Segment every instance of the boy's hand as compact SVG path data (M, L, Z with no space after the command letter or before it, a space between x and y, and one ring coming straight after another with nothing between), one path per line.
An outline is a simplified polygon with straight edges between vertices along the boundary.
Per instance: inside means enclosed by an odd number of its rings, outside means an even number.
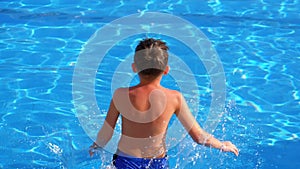
M237 157L239 153L239 151L236 146L229 141L225 141L224 143L223 141L223 144L220 149L221 151L228 152L233 152Z
M94 142L89 148L89 153L91 158L93 156L96 149L100 147Z

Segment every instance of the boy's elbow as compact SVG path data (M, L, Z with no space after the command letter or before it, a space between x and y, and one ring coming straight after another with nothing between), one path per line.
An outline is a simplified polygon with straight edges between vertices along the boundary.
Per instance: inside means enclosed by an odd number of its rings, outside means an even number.
M207 146L209 144L211 135L207 134L209 135L207 135L203 133L199 132L199 133L191 135L194 142L197 142L195 143Z
M195 143L199 144L203 144L204 142L204 141L201 135L191 135L192 138Z
M198 144L202 144L201 143L200 139L196 138L193 138L193 141Z
M193 139L195 143L196 142L198 144L205 145L205 141L201 138L195 138Z

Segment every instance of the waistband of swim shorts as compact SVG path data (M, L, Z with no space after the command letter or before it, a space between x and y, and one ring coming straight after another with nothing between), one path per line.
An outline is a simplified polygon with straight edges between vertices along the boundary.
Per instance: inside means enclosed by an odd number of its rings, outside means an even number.
M163 159L167 158L167 155L164 155L166 156L155 158L157 157L149 158L143 158L137 157L127 154L123 152L118 149L117 150L115 154L115 155L129 158L142 159Z

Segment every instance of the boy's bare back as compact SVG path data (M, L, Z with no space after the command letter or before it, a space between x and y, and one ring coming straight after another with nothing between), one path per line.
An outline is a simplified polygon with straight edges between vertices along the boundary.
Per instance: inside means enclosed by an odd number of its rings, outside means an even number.
M113 100L115 106L122 117L122 135L119 144L119 149L127 154L137 157L144 157L148 158L157 157L163 157L166 151L165 138L166 133L169 122L172 116L180 107L180 93L176 91L167 89L159 85L161 76L157 79L153 81L135 86L128 89L126 88L118 89L115 93Z

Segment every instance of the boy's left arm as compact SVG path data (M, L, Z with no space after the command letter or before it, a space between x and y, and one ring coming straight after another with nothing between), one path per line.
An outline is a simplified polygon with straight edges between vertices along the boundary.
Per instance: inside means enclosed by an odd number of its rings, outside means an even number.
M115 106L113 101L111 101L110 105L106 118L102 127L99 131L97 137L96 141L90 147L90 151L89 149L90 156L93 156L93 150L99 148L103 148L108 142L111 138L114 132L114 130L119 114L119 113Z
M189 134L196 143L211 147L213 147L225 152L233 152L237 157L239 153L239 151L236 146L229 141L222 142L214 137L210 134L203 130L198 123L190 111L188 106L183 96L181 94L180 96L180 103L181 101L180 107L175 113L180 121L188 132Z

